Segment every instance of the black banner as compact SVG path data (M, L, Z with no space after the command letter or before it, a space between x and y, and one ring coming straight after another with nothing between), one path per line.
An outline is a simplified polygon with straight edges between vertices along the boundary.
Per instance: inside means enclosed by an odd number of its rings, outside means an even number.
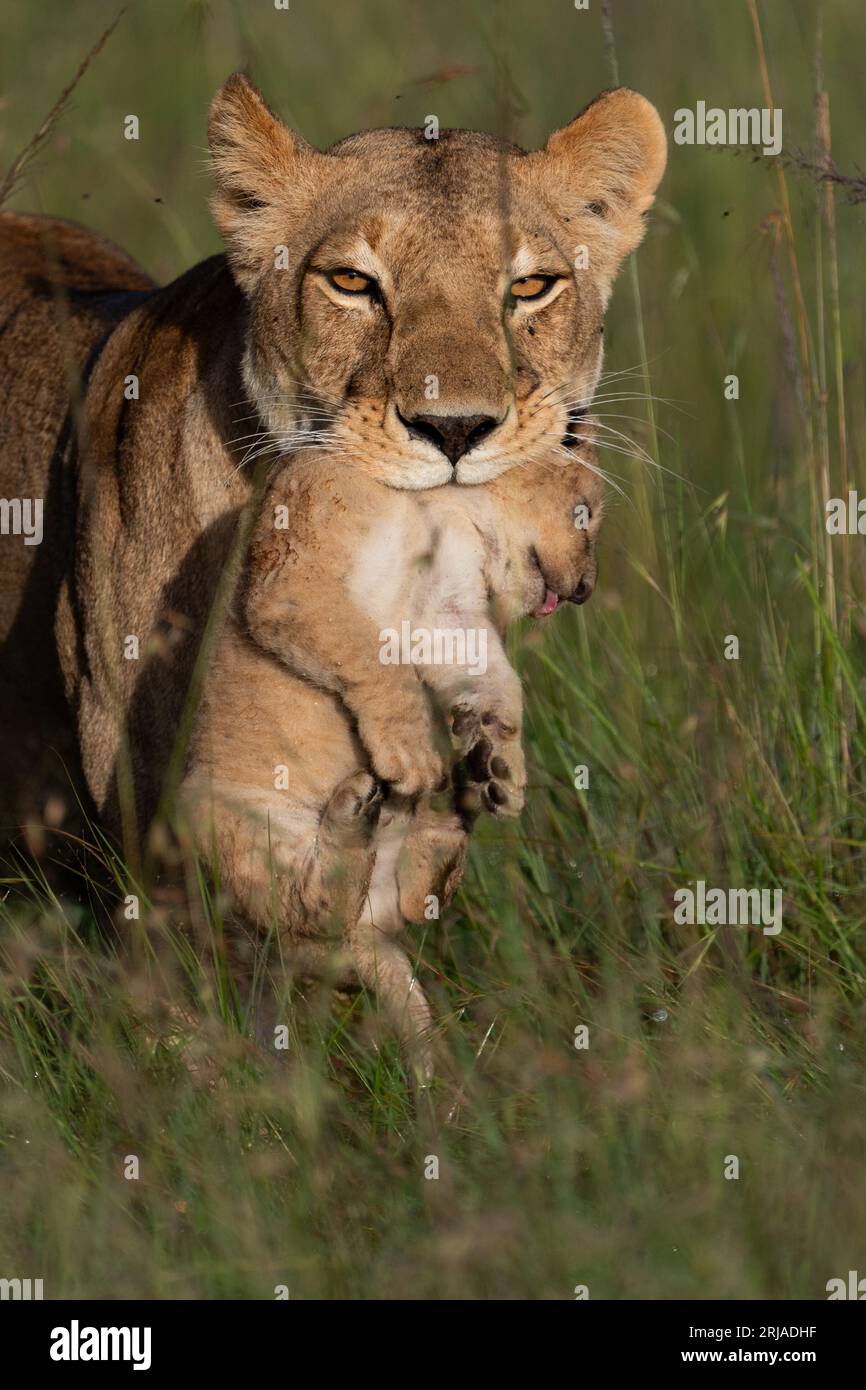
M421 1353L427 1375L438 1360L444 1373L465 1375L475 1346L478 1366L487 1375L498 1360L496 1336L506 1308L509 1356L533 1333L560 1340L559 1351L573 1362L579 1348L580 1364L601 1361L608 1369L666 1372L677 1367L729 1366L807 1366L823 1376L850 1363L862 1343L864 1325L856 1310L828 1303L587 1302L558 1313L552 1304L469 1305L448 1302L449 1335L428 1336L431 1320L441 1318L440 1305L403 1305L397 1321L389 1304L342 1304L234 1302L216 1303L168 1302L6 1302L0 1308L5 1353L22 1369L63 1381L71 1375L90 1376L105 1370L163 1376L167 1373L245 1374L272 1361L290 1375L295 1356L309 1357L333 1348L334 1317L340 1318L340 1345L347 1350L346 1337L356 1320L368 1364L376 1335L386 1338L391 1358L401 1330L411 1328L415 1354ZM545 1361L558 1350L549 1342L545 1347Z

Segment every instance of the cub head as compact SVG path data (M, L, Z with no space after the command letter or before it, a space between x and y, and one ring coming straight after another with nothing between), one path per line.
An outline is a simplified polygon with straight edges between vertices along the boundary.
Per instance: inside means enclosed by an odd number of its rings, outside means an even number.
M617 267L637 244L667 157L663 122L648 100L624 88L605 93L531 154L489 136L469 131L386 129L361 132L321 153L284 126L245 77L235 74L220 91L210 107L209 138L215 173L214 213L226 241L231 269L248 302L249 324L244 365L245 384L276 454L310 443L344 455L379 481L400 489L484 483L518 465L560 454L578 441L601 370L603 317Z
M492 502L490 517L492 524L487 540L489 555L487 579L493 612L501 627L520 616L544 617L554 612L563 600L582 605L591 597L598 577L596 543L602 520L604 489L593 445L589 441L572 450L567 458L534 461L505 471L483 488Z

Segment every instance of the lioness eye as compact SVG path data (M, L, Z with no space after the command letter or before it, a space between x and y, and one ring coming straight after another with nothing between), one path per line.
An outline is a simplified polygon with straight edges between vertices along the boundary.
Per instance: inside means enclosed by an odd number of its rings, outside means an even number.
M373 282L371 278L355 270L347 268L342 268L332 272L328 276L329 282L336 288L346 293L353 294L360 294L368 292Z
M550 275L533 275L514 280L511 286L511 293L513 297L520 299L537 299L543 296L551 287L558 277Z

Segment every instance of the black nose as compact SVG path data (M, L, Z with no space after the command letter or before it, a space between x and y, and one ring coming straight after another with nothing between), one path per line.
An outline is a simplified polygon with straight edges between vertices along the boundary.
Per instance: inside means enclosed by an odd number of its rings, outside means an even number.
M579 582L574 592L570 597L570 601L578 605L585 603L592 595L597 582L598 570L597 562L587 571Z
M499 422L493 417L480 414L464 416L437 414L417 415L407 419L401 413L400 418L411 435L428 440L444 453L452 465L490 434Z

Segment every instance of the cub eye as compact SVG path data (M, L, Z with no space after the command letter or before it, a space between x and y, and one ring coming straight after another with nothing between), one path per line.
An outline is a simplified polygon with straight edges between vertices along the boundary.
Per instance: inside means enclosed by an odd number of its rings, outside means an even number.
M520 278L513 281L511 285L511 294L515 299L532 300L540 299L556 282L559 277L552 275L543 275L539 274Z
M327 277L331 285L342 292L350 294L363 294L369 292L374 283L371 277L350 268L341 268L329 273Z

